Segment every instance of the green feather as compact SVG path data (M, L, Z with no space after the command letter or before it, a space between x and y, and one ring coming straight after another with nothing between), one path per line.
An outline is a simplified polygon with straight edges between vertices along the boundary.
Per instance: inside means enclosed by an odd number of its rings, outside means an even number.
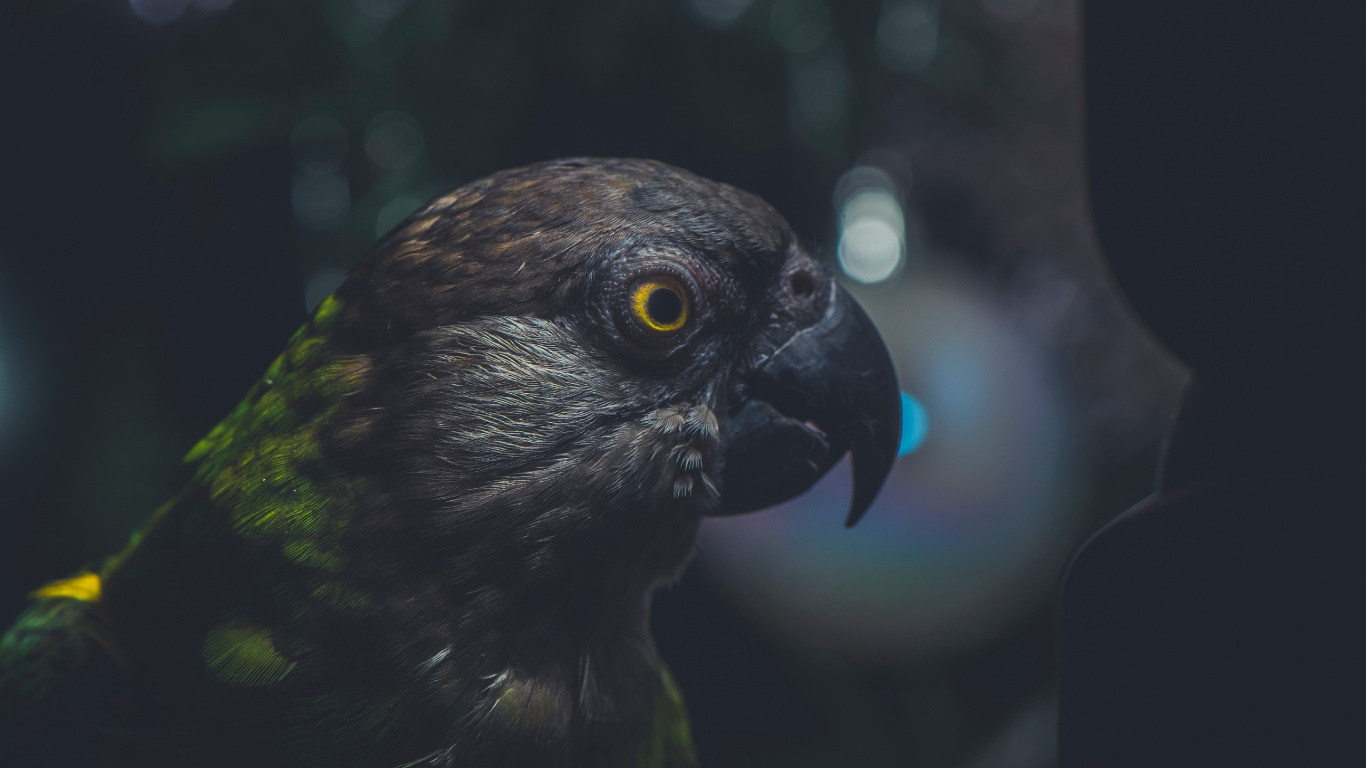
M637 750L635 768L695 768L697 761L691 735L686 705L681 691L666 666L660 665L662 689L655 706L650 734Z
M282 681L297 664L286 659L276 648L269 630L239 623L227 622L214 627L207 635L202 652L204 660L212 674L222 683L235 687L257 687L271 685Z
M314 601L348 612L364 607L368 598L337 580L346 569L341 543L350 520L345 495L335 492L324 478L330 475L321 451L321 431L329 427L345 395L357 388L359 364L335 352L328 337L341 306L335 297L325 299L239 406L190 451L185 460L195 465L195 480L207 487L215 505L226 511L230 530L253 550L275 553L280 560L307 574L306 587L296 599Z

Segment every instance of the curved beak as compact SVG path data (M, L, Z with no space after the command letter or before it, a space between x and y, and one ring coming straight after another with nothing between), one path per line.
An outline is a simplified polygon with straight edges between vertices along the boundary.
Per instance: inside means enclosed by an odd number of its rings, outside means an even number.
M871 505L896 459L901 427L901 400L895 372L886 348L874 325L854 299L833 281L826 311L815 323L796 330L765 359L756 363L744 377L743 397L721 426L725 450L720 515L738 514L777 504L804 493L849 450L853 456L853 496L845 526L853 526Z

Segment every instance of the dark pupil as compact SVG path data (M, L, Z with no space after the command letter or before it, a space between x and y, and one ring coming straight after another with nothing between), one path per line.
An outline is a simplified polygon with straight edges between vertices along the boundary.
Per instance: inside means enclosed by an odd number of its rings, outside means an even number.
M660 325L671 325L677 321L683 310L681 297L674 290L663 288L653 290L647 301L647 310L651 318Z

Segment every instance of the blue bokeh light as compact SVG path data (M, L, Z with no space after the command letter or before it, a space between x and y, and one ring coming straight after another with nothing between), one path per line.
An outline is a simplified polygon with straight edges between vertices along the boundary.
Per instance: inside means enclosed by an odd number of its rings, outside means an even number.
M923 443L928 431L928 423L926 409L915 397L903 391L901 395L902 424L898 455L905 455L914 451Z

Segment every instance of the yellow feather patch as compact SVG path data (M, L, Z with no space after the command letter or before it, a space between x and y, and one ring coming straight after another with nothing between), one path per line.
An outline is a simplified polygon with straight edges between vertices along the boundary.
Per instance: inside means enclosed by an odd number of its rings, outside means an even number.
M89 602L97 601L101 594L101 581L98 574L85 572L69 578L51 582L35 590L27 596L31 599L38 599L67 597Z

